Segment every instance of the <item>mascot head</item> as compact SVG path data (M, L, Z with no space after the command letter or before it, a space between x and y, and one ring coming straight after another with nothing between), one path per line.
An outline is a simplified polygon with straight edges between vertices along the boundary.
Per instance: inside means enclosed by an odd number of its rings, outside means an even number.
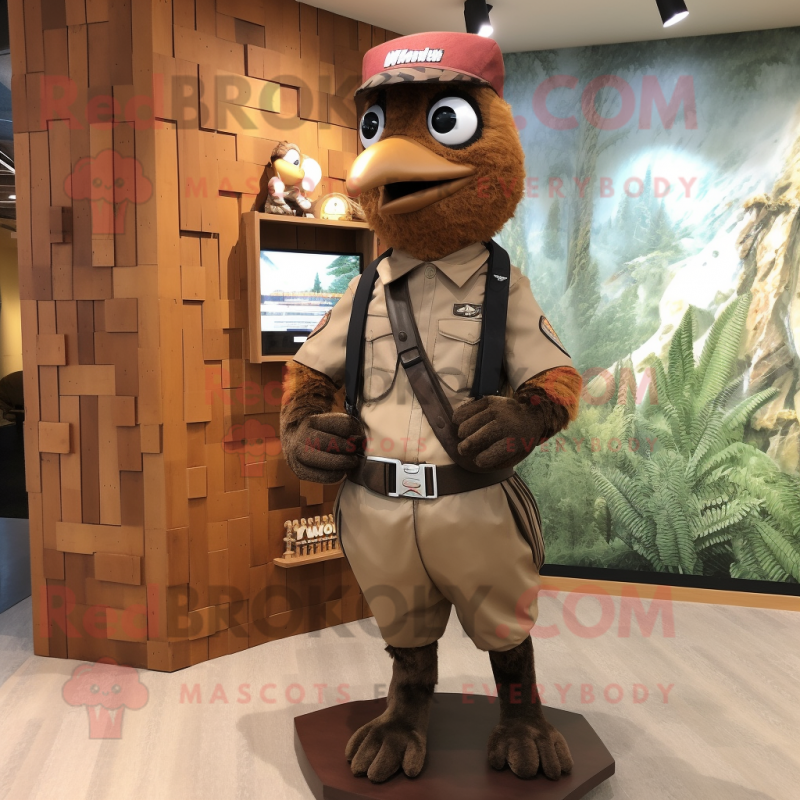
M359 197L368 221L383 243L403 250L422 260L433 261L474 243L492 238L513 215L524 189L524 156L509 105L502 98L504 70L500 47L491 39L465 33L424 33L393 39L366 52L363 63L363 83L356 93L360 141L365 148L352 165L346 182L349 193Z

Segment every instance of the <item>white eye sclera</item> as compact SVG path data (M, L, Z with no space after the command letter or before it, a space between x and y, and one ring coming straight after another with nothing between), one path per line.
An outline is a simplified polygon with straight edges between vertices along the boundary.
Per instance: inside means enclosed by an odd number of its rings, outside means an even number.
M359 131L361 142L365 149L380 140L385 126L385 116L383 108L379 105L375 104L368 108L360 120Z
M428 129L434 139L447 146L456 146L464 144L473 138L478 129L479 123L478 115L472 105L462 97L447 97L439 100L431 108L428 115Z

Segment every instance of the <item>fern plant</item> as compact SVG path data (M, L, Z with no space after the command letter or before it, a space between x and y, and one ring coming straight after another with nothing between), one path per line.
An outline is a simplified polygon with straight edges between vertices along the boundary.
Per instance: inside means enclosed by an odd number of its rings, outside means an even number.
M656 392L655 402L649 397L637 411L630 388L626 389L625 427L631 437L657 439L654 450L620 451L613 465L592 467L594 482L612 517L616 535L658 571L698 575L728 572L734 577L800 582L800 481L782 473L767 455L742 441L745 426L752 416L778 393L776 389L764 390L731 405L742 381L734 376L751 297L747 293L730 304L713 324L698 362L694 356L695 321L690 307L670 342L667 369L659 358L652 359Z

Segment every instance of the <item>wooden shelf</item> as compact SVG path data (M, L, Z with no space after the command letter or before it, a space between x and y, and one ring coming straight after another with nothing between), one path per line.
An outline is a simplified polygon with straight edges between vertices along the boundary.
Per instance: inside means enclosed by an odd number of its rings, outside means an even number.
M245 212L252 214L255 220L267 220L271 222L277 222L304 225L327 226L343 229L362 230L369 230L369 224L363 221L328 220L324 219L272 214L260 212Z
M338 547L337 549L311 555L292 558L275 558L273 562L276 566L283 568L293 568L315 563L342 558L344 557L343 551Z

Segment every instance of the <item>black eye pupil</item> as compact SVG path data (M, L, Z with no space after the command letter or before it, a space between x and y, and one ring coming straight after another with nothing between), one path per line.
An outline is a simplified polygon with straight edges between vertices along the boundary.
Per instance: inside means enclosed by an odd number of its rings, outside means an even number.
M433 128L437 133L444 134L450 132L455 127L457 120L456 112L450 106L442 106L435 111L432 117L431 123Z
M361 130L365 139L373 139L378 132L380 125L380 121L378 115L374 112L370 111L365 114L361 123Z

